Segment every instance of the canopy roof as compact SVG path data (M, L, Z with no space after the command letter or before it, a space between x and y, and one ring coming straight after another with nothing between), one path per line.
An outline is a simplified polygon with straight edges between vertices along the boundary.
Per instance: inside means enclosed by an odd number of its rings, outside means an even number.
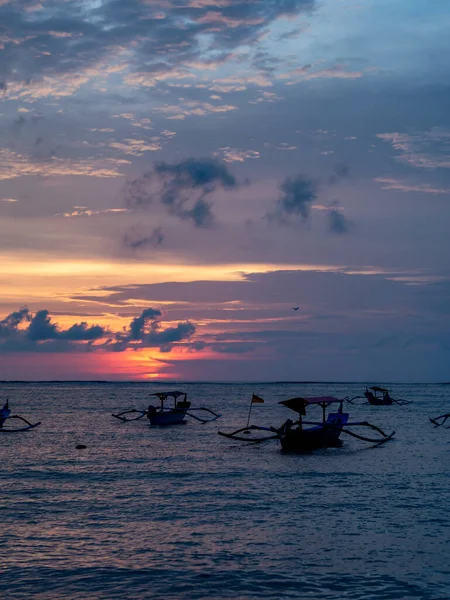
M388 390L384 388L376 386L372 387L370 389L376 392L387 392Z
M326 396L322 397L298 397L279 402L281 404L300 414L305 414L305 407L309 405L323 405L327 406L333 403L341 403L343 400L330 396Z

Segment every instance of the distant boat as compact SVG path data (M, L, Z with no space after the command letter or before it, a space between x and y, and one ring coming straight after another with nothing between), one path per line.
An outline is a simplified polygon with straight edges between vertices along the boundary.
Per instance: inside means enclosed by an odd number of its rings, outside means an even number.
M389 391L385 388L377 386L374 386L368 389L367 386L363 396L357 396L349 399L350 404L356 399L362 398L366 398L371 405L378 406L384 406L396 404L401 405L406 405L411 403L411 401L403 399L396 399L390 396Z
M9 433L22 432L27 431L36 427L41 424L40 422L32 423L23 417L16 415L11 415L11 411L9 408L9 400L6 400L6 402L0 410L0 433ZM7 425L5 423L13 420L20 421L26 424L24 425L20 425L16 427Z
M279 403L298 413L298 420L294 421L289 419L279 427L262 427L253 425L241 428L231 433L227 433L219 431L219 435L235 440L253 443L258 443L274 439L279 439L283 452L303 453L318 449L338 447L342 446L341 434L344 433L361 440L379 445L386 442L392 438L395 432L387 435L379 428L365 421L359 422L349 422L349 414L343 412L343 403L347 398L340 399L330 396L324 397L296 397ZM306 415L306 407L315 405L322 408L322 419L318 421L306 421L301 418ZM381 437L377 438L368 438L347 429L349 427L368 427L378 432ZM263 437L244 437L240 435L242 433L246 435L261 431L271 433ZM339 404L337 411L326 415L326 411L329 406ZM305 429L304 425L313 425Z
M392 405L394 402L393 398L391 398L387 389L376 386L370 388L366 388L364 395L370 404L375 405Z
M147 417L151 425L165 426L170 425L175 425L184 423L187 415L203 423L206 423L218 419L221 415L205 407L191 407L191 403L187 399L187 393L179 391L170 391L168 392L159 392L151 394L160 400L160 406L149 405L147 410L130 409L117 414L111 415L125 422L137 420ZM193 411L204 411L210 413L214 417L205 419L193 414ZM173 405L168 407L166 403L169 399L173 399ZM127 416L132 414L136 414L139 416Z
M160 401L160 406L156 407L152 405L149 405L146 415L151 424L160 426L180 424L184 422L187 412L192 403L187 400L187 393L178 391L155 393L151 395L158 397ZM164 406L164 404L169 398L173 398L173 407Z

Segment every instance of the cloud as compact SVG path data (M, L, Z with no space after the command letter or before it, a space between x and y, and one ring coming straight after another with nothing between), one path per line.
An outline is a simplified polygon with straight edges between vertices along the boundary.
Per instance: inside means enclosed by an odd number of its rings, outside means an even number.
M17 311L13 312L0 321L0 353L19 352L122 352L130 348L134 350L151 347L159 347L161 351L170 352L174 344L189 340L196 331L195 325L189 321L180 322L175 326L164 328L160 325L161 311L155 308L145 308L139 316L132 319L128 327L121 331L113 333L98 325L89 326L86 322L77 323L66 329L61 328L53 322L48 310L44 309L32 314L26 306Z
M321 68L314 70L314 65L309 64L296 68L288 72L280 74L277 78L282 79L287 79L286 84L287 86L294 85L303 81L308 81L318 79L348 79L346 80L358 79L364 76L364 71L350 71L346 70L344 65L334 65L328 68Z
M441 168L446 169L450 168L450 131L445 129L438 128L434 128L428 131L409 133L398 132L377 134L377 137L383 141L391 144L394 150L398 151L396 158L399 162L418 168L433 169Z
M348 178L350 175L350 168L348 165L340 163L335 165L333 170L333 174L329 177L328 182L329 185L334 185L340 182L340 180Z
M56 339L58 333L56 325L52 323L47 310L42 310L37 312L35 316L31 320L31 322L27 331L27 337L34 341L39 341L43 340Z
M61 216L66 218L89 217L96 215L103 214L115 214L127 212L132 212L128 209L124 208L112 208L97 210L89 209L84 206L74 206L70 212L62 213L56 213L55 216Z
M428 320L430 336L448 340L448 331L442 324L449 314L449 281L415 281L416 275L429 277L430 273L419 271L390 273L376 268L329 267L327 271L315 272L312 264L307 271L279 271L267 273L247 273L240 281L215 281L205 280L120 286L100 289L106 305L120 306L128 312L131 303L144 305L155 301L171 306L174 313L180 310L189 318L201 315L197 330L190 338L178 343L183 351L176 355L177 372L185 350L186 367L182 376L192 379L204 377L206 372L209 379L237 377L232 361L242 361L241 379L248 380L258 371L269 379L277 380L286 361L290 362L287 379L294 379L301 359L309 360L305 375L312 369L323 378L323 363L332 370L337 359L348 374L364 361L371 369L369 379L381 364L374 355L366 356L383 331L394 331L396 336L412 337L423 331L424 314ZM402 373L412 372L408 357L400 357L395 349L390 349L386 364L396 361ZM213 375L209 360L220 361L220 375ZM302 305L298 312L292 311L293 301ZM199 371L193 376L192 366L197 359Z
M219 78L214 78L211 84L207 85L208 89L213 92L224 93L228 93L245 91L248 86L257 86L261 88L272 87L273 85L272 81L265 76L266 75L252 73L247 75L235 75ZM268 97L276 96L276 94L269 94Z
M124 139L123 142L110 142L108 145L109 147L114 149L119 150L124 154L135 156L142 156L144 152L155 151L161 150L162 147L160 143L158 143L159 138L155 138L153 142L146 142L145 140L133 139Z
M264 145L266 147L272 147L276 149L276 150L285 151L293 151L297 149L297 146L293 145L288 144L290 143L285 142L281 142L277 144L276 143L274 144L270 142L265 142Z
M320 184L316 181L303 175L298 175L293 178L288 178L281 184L280 189L282 193L277 202L275 208L272 212L266 214L265 217L269 222L276 222L282 224L287 224L300 220L304 222L308 220L310 216L312 208L320 210L326 211L327 228L329 232L339 234L347 233L353 225L352 222L345 217L337 201L333 201L330 205L326 206L319 204L314 204L317 198ZM334 172L328 179L328 185L335 185L342 178L348 177L349 173L349 167L345 165L339 164L334 167Z
M248 353L254 351L258 347L258 343L244 342L231 342L229 343L212 344L211 347L215 352L226 354L239 354Z
M192 353L199 352L205 349L206 348L206 344L207 343L202 340L197 340L189 343L187 347L188 347L188 352Z
M156 200L160 202L170 214L184 220L189 220L197 227L208 227L213 221L212 205L205 199L218 189L232 189L237 187L237 182L235 178L229 171L225 164L215 159L199 159L189 158L178 163L170 164L163 162L156 163L151 171L147 171L142 177L127 182L125 189L125 198L127 205L132 208L143 208L151 204Z
M86 322L81 322L83 323L73 325L68 329L59 333L58 338L75 341L86 341L99 339L105 335L105 330L103 327L96 325L89 327Z
M118 333L116 336L116 343L112 345L113 349L123 350L133 343L132 347L135 349L142 347L159 347L161 352L171 352L174 343L189 340L196 330L195 325L188 321L179 323L174 327L169 327L163 330L157 319L162 315L159 309L148 308L143 310L140 316L133 319L127 333ZM134 342L138 342L137 346Z
M154 327L156 323L156 318L161 316L160 310L151 308L148 308L143 311L139 317L134 318L130 325L130 340L142 340L145 332L146 325L150 322L152 327Z
M450 188L437 187L430 184L413 184L399 180L394 177L378 177L373 180L382 184L382 189L390 189L405 192L413 192L435 194L435 195L442 194L450 194Z
M178 104L167 104L163 106L152 108L155 112L167 115L167 119L172 120L184 120L186 116L203 116L215 113L225 113L237 110L237 106L229 104L218 105L196 100L187 101L183 100Z
M345 216L342 211L337 201L333 201L328 209L326 214L327 220L327 227L329 232L340 235L348 233L351 228L352 224Z
M86 341L98 339L104 336L105 330L99 326L88 327L86 323L75 324L70 328L66 330L60 330L57 325L51 322L48 310L39 310L31 319L30 324L27 330L27 337L33 341L40 341L62 339L76 341Z
M214 155L219 156L226 162L230 163L233 162L243 162L248 159L255 159L260 158L260 152L253 150L247 150L235 148L228 147L224 147L219 149Z
M283 33L278 36L278 41L283 41L296 38L307 29L306 28L305 26L299 26L289 31Z
M266 214L266 218L271 221L276 221L286 224L292 219L300 219L305 222L309 217L312 203L317 199L317 182L302 175L298 175L293 178L288 178L281 184L280 189L282 193L276 204L274 212Z
M156 228L149 234L142 226L136 225L131 228L129 232L124 235L123 240L123 246L132 250L143 249L147 247L156 247L162 244L164 240L164 235L161 228Z
M176 327L172 327L159 331L157 327L149 333L143 340L147 344L159 346L164 346L190 338L195 333L196 329L195 325L189 322L179 323Z
M27 307L24 307L17 311L10 314L0 322L0 338L7 338L11 336L16 333L18 327L21 323L26 322L31 320L31 316Z
M160 132L163 136L170 138L176 135L176 132L169 130L165 129Z
M96 79L125 72L125 80L140 87L172 79L177 82L181 77L189 77L199 63L219 65L237 49L257 43L271 25L275 24L280 17L291 17L314 10L316 0L267 0L260 2L237 0L204 2L200 0L193 1L161 0L153 2L140 0L89 2L66 0L62 3L51 0L33 3L28 0L9 2L2 0L0 4L0 19L2 26L0 41L0 77L5 91L13 97L32 101L39 98L69 96L88 86Z
M122 176L118 168L128 161L116 159L100 159L96 160L82 159L63 159L52 157L46 161L37 161L23 154L11 151L5 148L0 148L0 180L8 180L17 178L23 176L64 176L73 175L89 177L108 178L112 178Z
M249 104L272 103L279 101L284 100L284 97L279 96L274 92L260 91L260 94L256 99L252 100L248 100Z

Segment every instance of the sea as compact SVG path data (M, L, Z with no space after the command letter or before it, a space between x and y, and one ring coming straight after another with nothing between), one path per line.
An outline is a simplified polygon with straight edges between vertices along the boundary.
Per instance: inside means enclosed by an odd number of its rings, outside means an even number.
M450 411L450 385L388 385L392 397L412 400L411 404L373 407L362 398L347 406L353 420L366 420L396 435L392 441L377 447L344 435L344 447L300 455L283 454L276 440L253 446L218 436L218 430L229 432L246 425L252 392L263 398L265 403L252 405L251 424L279 426L294 414L278 402L296 396L359 396L370 383L164 384L137 383L0 383L0 403L9 397L12 411L42 425L25 433L0 434L0 600L26 599L119 600L281 599L348 600L449 600L450 592L450 428L433 426L428 419ZM174 388L186 391L193 406L206 406L224 416L206 425L190 419L186 425L162 428L151 427L145 419L124 424L110 415L130 408L143 409L153 402L150 393ZM311 408L308 417L319 417Z

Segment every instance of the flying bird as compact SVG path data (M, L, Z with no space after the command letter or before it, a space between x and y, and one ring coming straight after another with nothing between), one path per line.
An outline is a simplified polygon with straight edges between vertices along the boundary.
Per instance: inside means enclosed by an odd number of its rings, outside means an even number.
M299 310L299 309L298 305L297 307L293 307L294 312L295 311Z

